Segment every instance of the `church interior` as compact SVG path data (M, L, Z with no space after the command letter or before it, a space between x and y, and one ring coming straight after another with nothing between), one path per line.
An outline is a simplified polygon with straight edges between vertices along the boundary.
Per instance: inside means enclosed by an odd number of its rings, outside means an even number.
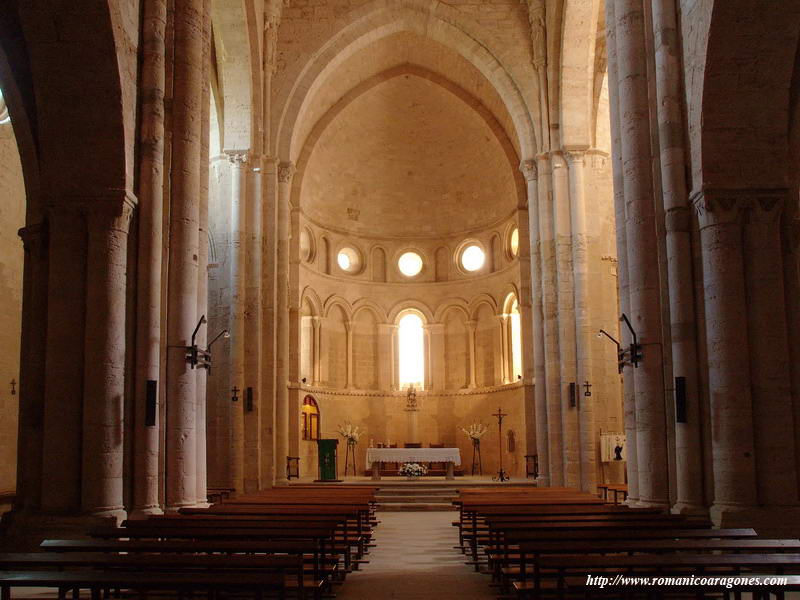
M490 532L513 536L496 521L534 514L610 537L668 526L672 542L697 528L723 548L763 553L761 562L725 566L771 573L774 548L783 548L786 573L800 574L800 464L800 0L575 0L0 0L0 346L0 551L27 552L52 542L90 539L165 540L160 528L246 526L271 544L305 543L332 521L331 545L345 548L330 568L302 561L291 591L303 598L304 571L323 587L346 599L455 597L488 599L497 595L475 571L494 570L502 590L524 597L550 597L493 554ZM426 537L423 553L449 547L439 583L393 592L420 567L397 554L408 536ZM236 579L221 561L213 586L284 596L289 578L275 565L257 584ZM191 559L172 554L175 581L147 571L153 589L174 590ZM29 563L0 554L0 586ZM60 587L33 570L29 586ZM124 577L113 586L143 591Z

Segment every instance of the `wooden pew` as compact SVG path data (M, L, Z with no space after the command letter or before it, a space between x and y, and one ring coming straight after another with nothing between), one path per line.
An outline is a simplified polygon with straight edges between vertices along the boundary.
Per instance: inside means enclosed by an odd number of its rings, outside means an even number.
M87 589L91 591L92 600L100 600L102 590L111 589L128 589L136 592L140 599L145 600L150 592L169 592L186 595L201 591L213 593L223 590L236 590L240 592L252 594L257 600L262 600L267 591L277 592L278 598L285 598L284 576L280 573L258 572L194 572L188 573L111 571L85 570L31 571L0 571L0 586L2 600L11 600L10 590L15 587L38 587L62 589Z
M54 569L89 568L96 569L133 570L146 573L158 571L198 572L211 570L215 572L250 570L284 574L284 588L295 590L300 598L308 591L312 591L319 598L323 580L304 577L304 564L302 556L250 555L144 554L121 554L113 552L78 552L74 553L36 552L34 553L0 553L0 570L20 570L33 568Z

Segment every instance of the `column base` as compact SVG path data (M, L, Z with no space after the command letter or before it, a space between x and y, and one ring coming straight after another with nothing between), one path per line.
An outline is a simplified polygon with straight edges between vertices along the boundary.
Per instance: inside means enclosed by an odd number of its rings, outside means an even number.
M150 516L155 515L161 515L165 513L161 508L157 506L152 507L136 508L129 513L128 518L130 520L142 520L146 519Z
M710 509L709 514L716 527L724 528L754 528L760 536L787 538L800 536L800 508L797 504L776 506L747 506L724 504L714 504Z
M668 503L662 501L638 499L634 499L632 502L630 498L626 501L627 505L634 508L660 508L668 512L670 508Z
M692 516L708 516L709 512L709 508L700 504L681 502L677 502L671 509L671 514L676 514Z
M125 511L111 511L101 514L75 514L61 515L11 510L2 516L2 528L4 532L0 546L7 551L41 551L40 544L44 539L55 538L85 538L89 529L105 526L118 526L121 520L125 518Z

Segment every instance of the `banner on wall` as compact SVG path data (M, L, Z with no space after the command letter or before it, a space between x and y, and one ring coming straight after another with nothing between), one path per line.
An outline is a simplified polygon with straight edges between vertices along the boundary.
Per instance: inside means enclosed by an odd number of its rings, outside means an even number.
M626 437L624 433L602 433L600 441L601 461L605 462L626 461Z

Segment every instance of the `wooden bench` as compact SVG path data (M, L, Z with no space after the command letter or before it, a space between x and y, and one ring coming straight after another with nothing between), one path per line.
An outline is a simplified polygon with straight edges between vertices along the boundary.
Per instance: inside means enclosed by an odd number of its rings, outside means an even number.
M233 590L251 594L258 600L263 599L265 592L276 592L279 599L285 598L284 576L279 573L257 572L195 572L189 573L108 571L88 570L32 571L0 571L0 586L2 600L10 600L12 587L37 587L80 590L89 589L93 600L100 600L102 591L108 589L128 589L136 592L139 598L145 600L150 592L171 592L185 595L200 591L215 593L222 590Z

